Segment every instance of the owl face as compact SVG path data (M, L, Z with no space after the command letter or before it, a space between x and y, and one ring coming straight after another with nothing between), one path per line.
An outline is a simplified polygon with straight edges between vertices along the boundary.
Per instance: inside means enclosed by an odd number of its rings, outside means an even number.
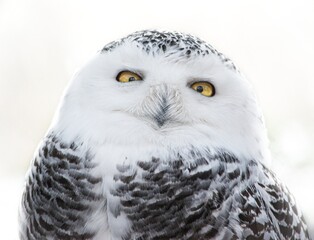
M260 159L265 158L263 149L267 150L266 137L262 117L257 106L255 96L249 84L237 70L232 62L208 44L192 36L178 33L150 31L143 31L131 35L119 41L107 45L76 74L66 92L54 125L66 137L71 138L80 136L95 142L102 143L109 142L121 145L133 145L176 146L180 147L191 145L206 146L215 149L225 149L239 156L252 157Z

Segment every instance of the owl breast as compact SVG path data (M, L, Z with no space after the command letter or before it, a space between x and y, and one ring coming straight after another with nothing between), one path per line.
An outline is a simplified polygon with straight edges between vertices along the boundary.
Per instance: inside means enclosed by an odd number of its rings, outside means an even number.
M194 153L195 161L188 164L180 155L175 159L164 161L161 159L153 157L150 161L138 161L135 166L127 165L118 165L117 168L118 173L114 176L115 187L110 191L114 197L118 197L120 202L119 207L108 209L115 218L122 214L127 216L131 223L131 229L125 239L192 239L209 239L217 236L219 230L228 224L228 220L232 206L232 202L230 198L240 179L244 179L248 176L238 166L239 164L237 159L227 154L222 154L219 156L198 156Z
M246 239L309 239L307 228L301 213L298 209L293 198L284 185L279 182L274 174L257 160L241 161L233 155L225 151L220 150L214 154L209 151L201 153L192 148L189 155L184 157L178 153L171 155L176 157L165 159L153 157L145 161L138 161L133 164L118 164L113 180L107 211L114 218L126 218L129 228L120 239L207 239L223 240ZM112 198L116 199L117 204L109 204Z

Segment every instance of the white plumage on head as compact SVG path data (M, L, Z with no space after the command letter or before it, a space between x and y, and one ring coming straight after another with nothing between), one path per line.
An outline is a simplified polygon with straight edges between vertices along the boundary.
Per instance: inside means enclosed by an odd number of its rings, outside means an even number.
M190 43L168 46L166 41L170 39L161 39L167 47L165 52L156 45L149 45L149 52L142 50L139 40L133 40L144 33L138 33L125 39L108 50L105 48L100 52L76 74L67 91L61 107L59 116L55 124L65 136L70 135L72 139L76 135L101 142L113 142L119 144L146 144L151 143L155 145L166 143L169 138L169 144L191 144L191 138L203 143L207 146L222 147L227 149L240 157L253 158L264 162L268 161L267 139L261 113L257 104L255 95L249 83L237 70L226 65L222 59L220 53L215 54L210 52L204 56L195 49L190 55L185 55ZM215 86L216 94L211 98L205 97L191 89L190 84L196 81L208 81ZM165 95L169 99L170 103L168 114L169 119L163 126L158 127L154 118L154 114L158 114L160 102ZM143 75L143 81L138 82L122 83L116 81L117 74L123 70L127 70L139 72ZM200 48L206 49L206 44L201 41ZM174 34L174 37L180 38L180 35ZM188 39L190 35L182 35Z

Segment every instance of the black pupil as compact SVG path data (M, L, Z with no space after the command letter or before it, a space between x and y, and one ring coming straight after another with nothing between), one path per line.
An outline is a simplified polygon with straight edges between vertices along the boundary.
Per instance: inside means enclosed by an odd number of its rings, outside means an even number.
M196 91L200 93L203 92L203 87L202 86L198 86L196 89Z
M130 83L131 81L135 81L136 80L135 77L130 77L129 79Z

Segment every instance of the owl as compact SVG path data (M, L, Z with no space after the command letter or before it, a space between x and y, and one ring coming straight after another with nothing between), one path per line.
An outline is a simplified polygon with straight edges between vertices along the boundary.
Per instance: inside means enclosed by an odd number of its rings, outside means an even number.
M230 59L202 40L191 35L177 32L148 30L137 32L108 44L93 57L73 78L66 91L48 132L38 147L27 175L19 213L20 239L76 239L149 240L166 239L199 240L222 239L226 240L245 239L285 240L290 239L310 239L307 228L302 215L289 191L269 168L270 155L263 118L254 93L249 83Z

